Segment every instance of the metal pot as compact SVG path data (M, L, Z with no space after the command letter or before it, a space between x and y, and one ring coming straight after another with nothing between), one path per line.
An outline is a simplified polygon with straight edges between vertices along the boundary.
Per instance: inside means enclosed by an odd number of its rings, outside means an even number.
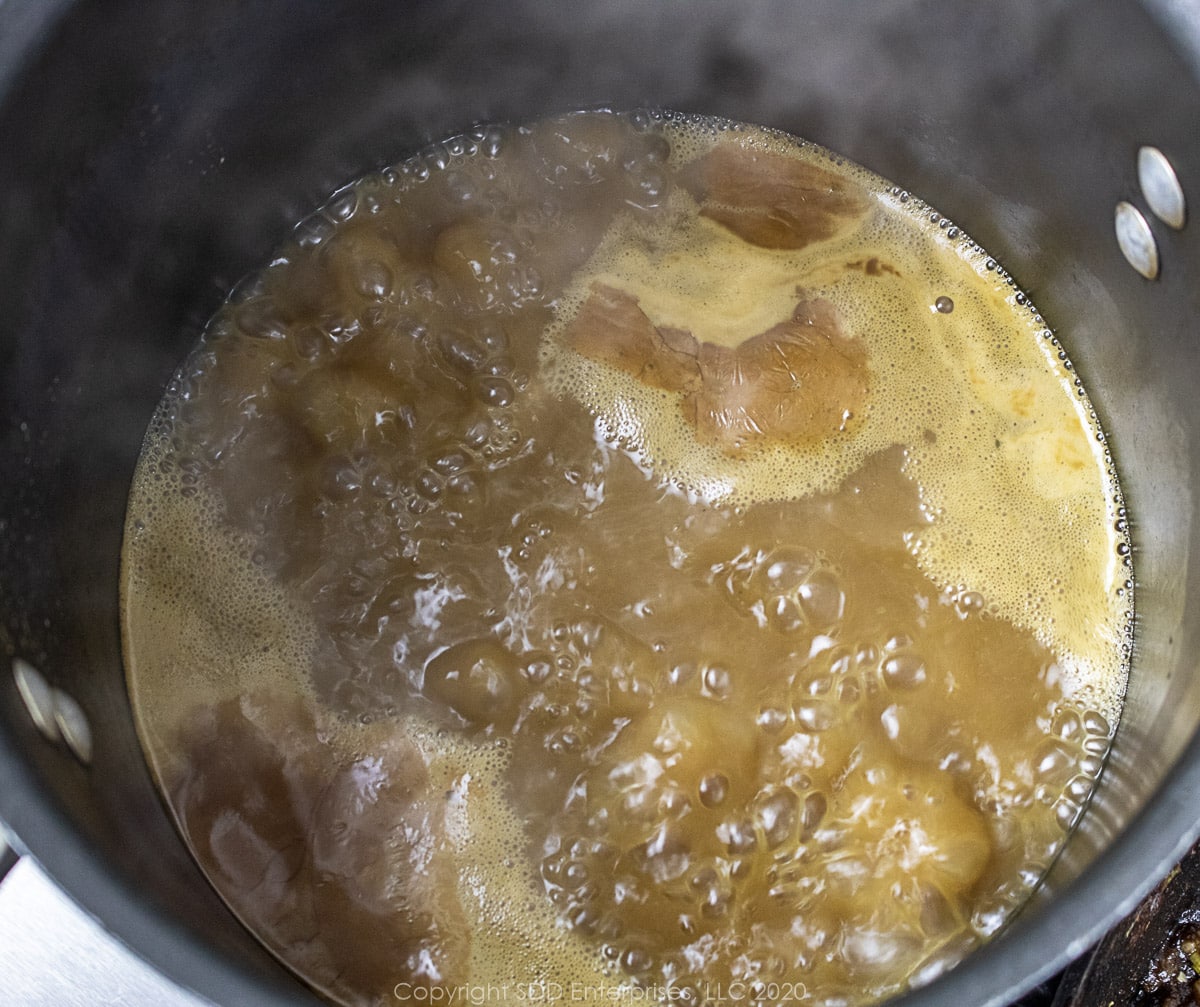
M649 105L717 114L786 129L844 153L926 198L996 255L1056 327L1111 432L1134 524L1139 591L1137 653L1124 717L1096 800L1036 898L1007 931L917 996L926 1005L1005 1004L1085 950L1182 855L1197 831L1200 772L1200 620L1188 616L1188 599L1199 587L1200 402L1197 398L1200 230L1152 224L1162 271L1152 283L1128 267L1113 237L1114 206L1123 199L1142 206L1135 163L1141 144L1160 147L1195 200L1200 183L1200 9L1181 0L997 0L987 5L921 0L845 4L840 0L747 0L735 8L708 2L411 1L403 4L165 0L156 3L7 0L0 8L0 641L0 815L29 854L103 924L174 979L221 1004L297 1005L312 997L242 930L190 860L151 785L134 732L121 667L116 582L125 499L144 428L170 374L225 291L339 183L483 119L529 120L552 110ZM7 666L32 665L78 704L93 735L87 762L36 729Z

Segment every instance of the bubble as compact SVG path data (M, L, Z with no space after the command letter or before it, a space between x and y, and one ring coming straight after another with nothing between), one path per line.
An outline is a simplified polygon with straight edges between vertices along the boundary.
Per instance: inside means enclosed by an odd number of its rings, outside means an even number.
M640 948L629 948L620 955L620 962L623 968L630 973L636 975L648 972L654 966L654 960L648 952Z
M807 793L802 804L800 824L802 837L807 838L814 833L826 815L828 804L828 800L824 794L818 791Z
M1063 791L1066 797L1078 804L1082 805L1090 795L1095 786L1095 780L1085 775L1078 775L1069 780Z
M500 156L504 150L505 140L503 128L498 126L486 126L477 131L474 139L478 140L480 154L486 157L495 158Z
M285 340L288 335L288 327L281 317L278 307L272 299L265 297L259 297L243 302L235 312L236 323L240 331L251 338L269 340Z
M954 309L954 302L949 296L941 295L935 301L933 306L936 312L943 314L950 314Z
M440 475L432 470L425 470L418 475L415 482L416 491L422 496L430 500L435 500L441 496L444 484Z
M300 247L310 249L318 247L331 237L335 232L335 224L322 212L317 212L299 222L293 230L293 238Z
M973 591L963 591L956 597L956 606L962 615L967 616L981 613L986 608L986 601L981 593Z
M728 778L719 772L707 775L699 783L699 797L702 804L709 808L716 808L724 802L728 793L729 783Z
M356 282L357 289L363 296L376 300L384 300L391 295L394 285L394 277L390 268L384 263L368 261L360 264L357 275Z
M646 208L653 208L662 205L669 188L665 171L653 164L641 164L627 170L633 192L631 199L636 205Z
M1078 763L1075 753L1063 742L1057 739L1048 739L1039 745L1034 754L1033 761L1035 780L1041 784L1059 788L1076 772Z
M731 854L745 854L753 852L757 848L758 842L752 823L746 819L723 823L717 830L717 836L724 843Z
M838 720L834 706L823 700L807 700L797 703L794 710L797 722L808 732L820 732L830 729Z
M684 838L670 825L663 823L655 831L651 838L636 851L642 872L659 884L677 880L687 873L691 863L690 849Z
M481 372L489 356L487 349L472 333L459 329L449 329L442 332L438 339L443 358L453 371L463 374L471 374Z
M800 588L798 593L801 606L812 625L821 628L828 628L841 619L844 610L845 596L835 575L831 571L824 570L815 572Z
M703 671L703 686L705 694L720 699L728 697L732 689L732 678L728 669L718 666L710 666Z
M1081 812L1081 807L1069 799L1063 798L1056 802L1054 806L1055 819L1060 828L1065 832L1069 832L1074 826Z
M1057 710L1054 716L1051 727L1051 733L1067 741L1079 739L1083 728L1083 724L1080 716L1075 710L1068 708Z
M653 112L643 109L635 109L628 113L627 118L631 127L635 132L644 133L650 130L656 121L660 121L663 114L659 112Z
M899 654L888 658L882 663L882 672L885 683L891 688L902 689L912 689L922 685L926 680L927 676L924 663L919 656L912 654Z
M795 597L789 596L779 596L770 600L767 611L771 625L783 633L795 633L806 628L808 624L803 607Z
M768 848L775 849L790 841L797 829L801 813L801 803L799 797L787 786L777 786L762 790L755 799L754 808L758 824L761 829Z
M513 655L496 641L481 639L457 644L444 650L427 665L424 672L424 691L428 696L446 704L469 723L480 726L510 727L516 717L519 694L516 683L519 672Z
M775 707L762 707L756 716L756 723L765 733L776 734L787 724L789 718L786 710Z
M475 394L482 403L489 406L500 408L510 406L515 398L515 391L510 381L503 377L485 376L477 379L475 383Z
M785 595L799 591L816 566L816 558L807 548L793 547L778 547L766 557L764 564L766 589L775 594Z
M450 476L460 473L471 465L471 457L465 451L450 449L435 454L430 460L430 464L433 470L442 476Z
M491 434L491 422L486 418L480 418L472 423L466 430L463 437L464 444L475 449L482 447L488 440Z
M684 684L691 680L696 674L695 664L687 663L673 665L668 674L668 680L670 684L676 686Z
M298 330L292 337L291 342L298 355L304 359L310 361L316 360L326 348L327 344L324 335L314 327L306 326ZM295 381L288 381L284 384L291 384Z

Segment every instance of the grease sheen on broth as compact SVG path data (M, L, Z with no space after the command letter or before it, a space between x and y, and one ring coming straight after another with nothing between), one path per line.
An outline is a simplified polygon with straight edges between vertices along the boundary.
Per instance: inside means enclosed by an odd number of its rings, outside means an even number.
M515 1000L535 982L661 1000L673 986L697 1003L743 982L750 1002L858 1003L928 981L1000 927L1038 883L1091 791L1121 707L1133 601L1124 511L1105 437L1060 344L1001 268L931 207L822 149L760 128L672 114L578 113L524 127L479 129L339 191L215 316L153 418L131 495L123 560L123 626L130 692L147 758L186 840L216 888L253 933L319 991L344 1004L395 1004L395 989L488 984Z

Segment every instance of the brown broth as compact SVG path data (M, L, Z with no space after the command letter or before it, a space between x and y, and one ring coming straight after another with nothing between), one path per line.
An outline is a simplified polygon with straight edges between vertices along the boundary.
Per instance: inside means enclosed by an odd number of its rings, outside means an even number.
M123 563L123 620L130 693L149 762L195 858L244 924L301 977L341 1004L590 998L860 1004L929 980L999 928L1035 888L1092 790L1123 695L1133 606L1124 513L1111 459L1087 398L1043 320L982 250L922 202L820 149L755 127L668 115L583 113L516 129L480 129L342 190L223 306L172 384L151 426L131 496Z

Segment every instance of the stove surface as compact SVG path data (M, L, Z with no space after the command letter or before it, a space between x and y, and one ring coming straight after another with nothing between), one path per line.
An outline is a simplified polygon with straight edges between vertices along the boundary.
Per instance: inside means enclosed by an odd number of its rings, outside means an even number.
M0 885L0 1003L7 1007L146 1007L214 1007L208 1002L178 987L132 953L73 902L27 857L18 862Z

